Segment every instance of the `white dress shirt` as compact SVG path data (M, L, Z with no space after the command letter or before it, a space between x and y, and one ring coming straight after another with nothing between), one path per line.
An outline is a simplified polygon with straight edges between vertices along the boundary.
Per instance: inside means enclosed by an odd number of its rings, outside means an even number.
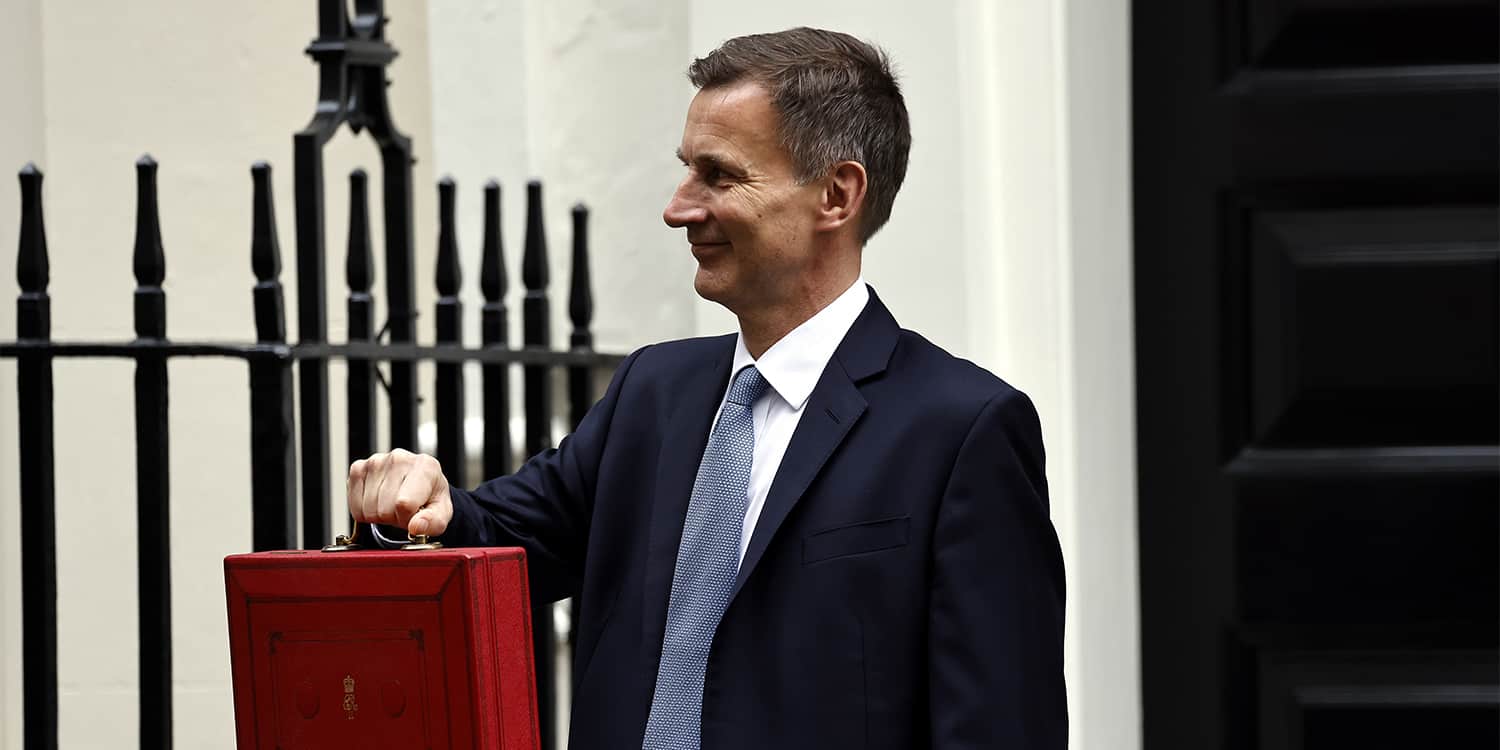
M742 528L739 556L742 562L771 485L812 392L835 351L867 304L870 292L861 276L834 301L776 342L757 360L750 356L741 333L737 337L730 379L746 366L755 365L770 386L755 403L752 410L755 441L748 490L749 500ZM714 421L728 396L727 386Z

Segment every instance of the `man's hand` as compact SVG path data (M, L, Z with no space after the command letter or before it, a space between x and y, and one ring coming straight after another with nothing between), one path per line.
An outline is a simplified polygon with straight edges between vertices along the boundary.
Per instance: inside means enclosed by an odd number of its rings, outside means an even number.
M431 456L398 449L389 453L376 453L366 459L355 461L350 467L347 486L349 511L355 522L383 524L406 528L410 535L439 536L445 531L453 515L448 483L437 460Z

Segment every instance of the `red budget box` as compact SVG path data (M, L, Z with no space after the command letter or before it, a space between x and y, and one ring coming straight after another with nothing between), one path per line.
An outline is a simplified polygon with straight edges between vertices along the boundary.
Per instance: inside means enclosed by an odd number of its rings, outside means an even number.
M338 748L533 750L539 746L526 568L523 551L509 547L416 551L292 551L234 555L224 559L238 750L330 750Z

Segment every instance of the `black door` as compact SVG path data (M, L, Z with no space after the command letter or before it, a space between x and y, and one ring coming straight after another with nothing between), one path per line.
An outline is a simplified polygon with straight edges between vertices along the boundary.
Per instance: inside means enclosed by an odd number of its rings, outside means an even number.
M1496 245L1500 187L1500 14L1493 0L1135 0L1133 27L1134 172L1144 730L1147 748L1500 748L1500 575L1500 376L1500 245Z

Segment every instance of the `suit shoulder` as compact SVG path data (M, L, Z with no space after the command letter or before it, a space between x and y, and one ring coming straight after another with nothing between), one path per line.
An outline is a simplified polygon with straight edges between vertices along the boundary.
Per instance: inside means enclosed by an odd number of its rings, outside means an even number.
M650 385L664 385L670 388L683 377L699 376L708 371L719 358L732 355L734 338L733 334L724 336L704 337L674 340L650 344L635 351L631 356L634 361L631 366L629 379L635 386Z
M696 363L706 359L712 360L724 353L733 351L734 334L716 336L688 338L654 343L641 348L636 353L638 366L645 366L650 369L665 367L673 368Z
M973 414L992 401L1006 401L1018 398L1029 402L1029 397L1006 381L972 361L955 356L914 331L902 329L891 362L891 371L900 371L923 382L923 387L915 391L933 400L935 404Z

